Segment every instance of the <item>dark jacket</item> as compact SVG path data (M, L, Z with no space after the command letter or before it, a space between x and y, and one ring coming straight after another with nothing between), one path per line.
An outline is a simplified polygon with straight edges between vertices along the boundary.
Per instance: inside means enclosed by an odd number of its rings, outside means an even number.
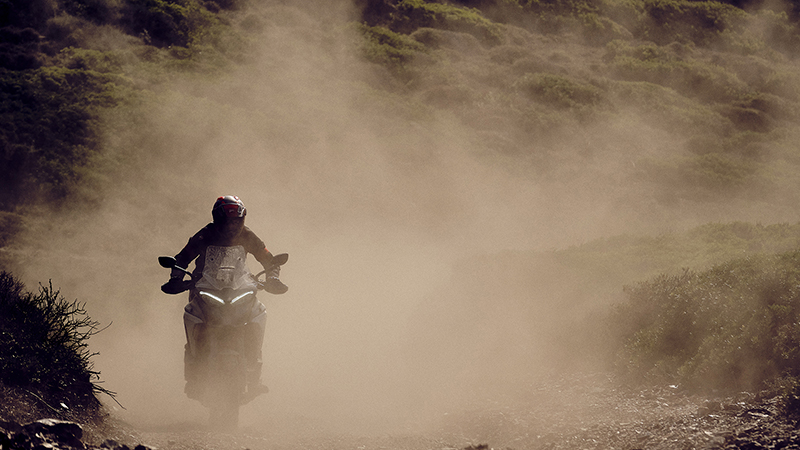
M193 272L193 278L199 278L204 268L207 247L211 245L220 246L234 246L239 245L243 246L246 252L252 254L259 263L266 269L270 267L273 256L267 249L263 241L246 226L239 234L230 239L224 239L218 231L216 224L210 223L189 239L188 243L175 257L179 267L188 268L189 263L197 258Z

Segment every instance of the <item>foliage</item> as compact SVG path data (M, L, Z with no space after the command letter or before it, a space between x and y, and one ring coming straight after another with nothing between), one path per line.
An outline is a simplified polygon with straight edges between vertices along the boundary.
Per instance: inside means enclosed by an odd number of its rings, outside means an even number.
M745 12L738 8L724 3L713 1L663 0L650 0L645 2L645 10L647 18L643 26L642 37L663 45L674 41L683 42L692 42L699 45L709 45L724 32L730 30L740 30L747 16Z
M97 332L98 324L87 315L83 304L66 300L51 285L41 286L36 294L25 291L24 285L7 272L0 272L0 383L10 387L20 387L34 390L46 398L51 405L65 404L71 408L95 408L100 405L94 394L106 391L91 381L99 375L92 369L91 354L87 348L86 340Z
M363 37L362 51L365 58L371 62L388 66L395 74L404 70L407 63L419 52L425 51L425 46L417 41L404 34L396 33L385 27L377 26L369 26L365 24L359 24L356 29Z
M24 221L21 215L2 211L0 211L0 248L10 244L15 234L19 232L23 227ZM0 267L2 267L2 260L0 260Z
M794 127L799 117L797 70L783 58L800 48L800 34L793 11L770 10L768 6L735 1L726 2L675 0L365 0L364 22L351 24L362 38L357 47L366 60L386 66L402 87L422 89L419 97L436 108L448 108L468 122L484 114L516 121L533 134L567 130L589 117L613 118L634 111L652 127L688 131L688 145L696 155L682 155L644 163L644 167L668 168L659 179L688 181L703 190L710 186L786 184L791 172L758 164L763 151L742 159L721 148L740 129L767 134L779 127ZM104 158L98 142L105 125L98 117L148 87L175 76L214 76L248 60L260 26L235 30L227 13L245 5L241 1L157 0L6 0L0 10L0 65L8 70L0 70L0 119L11 125L0 128L0 144L5 156L0 165L4 188L0 209L11 210L13 198L64 200L94 190L92 183L107 176L89 162ZM519 39L519 31L506 25L557 38L577 36L590 46L606 43L604 60L587 71L568 61L573 55L550 59ZM519 53L504 63L514 77L490 72L492 65L474 63L470 81L458 61L481 53L486 48L507 48ZM792 157L788 140L771 134L759 147L780 147L782 156ZM437 35L456 43L456 35L471 35L439 53ZM114 37L95 47L91 36L107 34L113 29ZM700 142L712 142L718 153L698 148ZM248 13L251 18L260 14L255 8Z
M607 52L605 56L614 75L621 79L631 81L644 81L672 88L684 95L698 97L719 102L730 101L746 87L738 78L723 67L692 58L691 51L681 46L661 47L651 43L635 45L622 41L613 41L606 46Z
M385 28L395 34L391 40L365 33L370 61L384 64L406 87L419 88L419 98L436 109L446 109L471 126L480 116L492 116L517 122L527 136L540 143L549 136L559 136L587 123L629 121L632 114L642 127L672 134L668 152L634 158L636 180L649 180L680 197L722 199L726 196L757 196L769 189L780 194L772 198L793 198L795 178L787 166L778 165L769 157L774 154L793 161L791 141L782 131L795 129L800 120L796 68L792 60L800 34L796 16L763 3L672 0L454 0L450 1L370 0L364 14L368 24ZM499 39L489 38L438 18L447 10L478 15L497 27ZM547 51L545 41L530 36L551 36L554 43L577 42L589 47L604 45L602 60L581 64L580 52ZM526 142L502 144L475 138L479 145L525 154ZM425 46L421 51L400 44L402 37L411 37ZM759 137L740 146L734 143L744 133L756 133ZM496 139L508 138L518 130L492 132ZM460 35L466 32L480 41L475 43ZM478 56L488 48L488 62Z
M592 105L598 103L602 96L602 91L597 87L590 84L578 82L568 77L548 74L525 74L517 83L517 87L533 98L557 107L575 107L581 105Z
M663 275L675 276L681 273L683 267L692 267L696 270L707 270L714 266L742 256L763 253L781 253L800 247L800 224L779 224L765 225L742 222L712 223L699 226L682 233L671 233L654 236L621 235L597 240L555 252L552 256L564 266L590 273L601 271L602 279L593 279L587 289L598 289L602 282L603 289L615 290L620 286Z
M41 28L54 13L55 9L53 0L4 0L0 5L0 28L8 26L14 26L20 28Z
M797 420L800 418L800 377L782 377L774 383L782 395L782 409L784 414L792 419Z
M399 0L395 6L398 13L392 16L390 20L385 21L385 25L394 31L404 33L410 33L420 28L430 27L469 33L481 39L491 43L497 43L500 39L500 28L498 24L486 18L480 9L459 6L446 3L438 3L421 0Z
M247 41L236 36L202 3L196 1L142 0L60 0L44 2L11 2L9 15L0 17L13 21L14 27L0 28L0 121L0 147L4 156L0 161L0 211L15 211L18 205L26 203L64 204L69 200L93 201L97 196L91 192L102 189L99 181L107 178L96 161L107 160L101 141L106 125L100 118L111 109L131 100L148 83L161 82L166 71L195 71L213 74L230 65L230 59L243 60L241 53L247 51ZM142 37L147 45L131 45L136 40L118 30ZM220 2L216 5L235 7L236 2ZM91 48L101 36L99 48Z
M145 42L161 47L166 47L171 45L186 46L191 42L192 36L195 31L210 25L216 19L207 10L194 2L177 2L166 0L127 0L122 11L123 20L122 25L133 34L143 36Z
M677 275L661 275L626 289L627 301L617 308L610 321L611 328L617 331L625 349L620 355L620 368L628 374L677 383L700 389L752 389L762 387L764 383L783 375L798 376L800 365L800 274L800 250L773 256L756 255L723 263L703 272L687 270Z
M586 117L610 119L611 127L626 127L633 116L647 130L672 132L676 142L657 143L668 150L631 154L632 173L620 174L675 199L758 197L767 189L786 204L796 204L800 79L793 58L800 46L796 11L769 10L766 2L662 0L368 0L364 20L349 24L361 40L354 46L367 61L384 66L399 82L390 100L380 80L355 96L364 99L381 98L388 110L401 110L406 116L426 114L436 107L481 130L482 148L509 148L518 170L527 170L532 159L541 171L569 157L566 144L548 148L543 142L583 132L574 128ZM110 170L147 156L135 153L168 135L166 131L131 137L151 109L169 97L161 83L178 77L212 83L216 75L244 62L269 19L251 21L244 31L235 29L225 9L241 5L235 1L163 0L0 0L0 90L1 208L5 244L23 221L16 207L21 201L60 201L93 198L86 193L109 177ZM552 254L556 267L599 268L585 291L663 274L627 290L630 300L616 317L634 369L699 385L716 374L732 385L753 385L788 368L795 359L792 348L795 330L786 324L797 307L786 280L794 276L788 264L764 256L724 263L738 254L784 251L798 244L796 226L766 227L737 223L702 226L685 236L619 237ZM756 353L766 359L756 372L741 365L741 360ZM683 315L695 318L690 338L677 334ZM99 140L105 134L132 138L105 149ZM113 27L115 39L92 41ZM721 336L708 324L718 325L731 335ZM710 267L720 263L738 277ZM757 315L745 316L736 311L750 307ZM779 299L765 307L764 296ZM686 265L701 272L679 272ZM189 87L179 95L194 96Z
M61 7L67 13L75 17L81 18L97 24L106 24L115 21L116 12L113 4L105 0L63 0Z
M113 87L114 78L92 70L63 68L50 66L23 72L0 70L0 121L9 125L0 130L0 143L5 149L5 158L0 164L0 177L3 181L3 189L0 198L0 208L10 210L22 201L56 201L68 197L82 183L79 168L87 164L94 153L99 151L99 141L94 126L96 108L113 106L116 102Z

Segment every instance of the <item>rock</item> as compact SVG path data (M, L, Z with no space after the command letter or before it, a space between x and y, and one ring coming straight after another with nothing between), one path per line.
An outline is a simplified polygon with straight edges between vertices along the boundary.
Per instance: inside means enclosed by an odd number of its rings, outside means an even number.
M12 422L0 422L0 426L4 431L0 436L0 442L2 449L15 450L44 449L83 450L87 449L81 440L83 433L82 427L77 423L51 419L44 419L24 425Z
M23 426L23 432L32 435L46 437L52 440L56 443L64 444L72 448L83 450L86 448L81 440L83 436L83 428L77 423L52 419L43 419Z
M0 422L0 450L41 450L45 449L62 450L87 450L94 449L117 450L132 450L127 445L108 439L99 447L88 446L82 442L83 429L79 423L52 419L44 419L23 425L12 422ZM137 445L133 450L153 450L143 445Z

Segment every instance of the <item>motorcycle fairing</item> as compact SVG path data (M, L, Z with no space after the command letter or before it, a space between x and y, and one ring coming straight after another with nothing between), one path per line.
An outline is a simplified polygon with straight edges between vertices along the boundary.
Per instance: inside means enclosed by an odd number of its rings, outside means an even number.
M247 253L243 246L239 245L233 246L211 246L207 247L202 278L196 284L196 289L210 289L217 290L230 289L234 290L251 289L256 290L256 285L246 265L246 259Z

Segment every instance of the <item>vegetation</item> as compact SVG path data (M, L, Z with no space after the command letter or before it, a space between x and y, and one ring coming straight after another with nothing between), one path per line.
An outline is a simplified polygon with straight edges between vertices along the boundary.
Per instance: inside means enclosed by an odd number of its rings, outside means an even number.
M476 138L476 144L516 155L518 161L534 161L542 167L548 164L540 159L548 138L568 140L577 128L594 124L626 123L634 115L642 125L671 135L667 152L655 158L632 155L638 169L632 179L654 181L656 190L674 198L704 197L724 201L744 195L757 196L768 190L792 203L797 182L782 163L796 164L793 146L800 123L795 55L800 34L797 5L740 1L626 0L519 1L515 0L467 0L443 2L369 0L363 9L365 52L371 61L389 66L427 104L450 112L470 126L480 127L478 117L494 117L494 121L517 126L492 129L492 143ZM584 60L577 60L565 42L581 45ZM374 40L376 33L392 34L393 39ZM532 36L552 37L546 44ZM408 44L409 37L423 47ZM779 208L791 205L780 200ZM586 58L593 51L597 59Z
M363 88L362 98L381 97L394 110L424 117L426 111L440 111L476 131L462 138L532 177L560 175L549 170L570 157L594 167L604 160L615 141L633 142L624 167L614 172L622 185L635 183L653 192L653 203L704 200L717 202L764 197L771 208L796 207L800 168L800 76L795 59L800 48L800 5L757 1L621 0L361 0L361 15L338 31L359 40L352 50L378 73L387 72L392 81ZM9 245L36 205L91 206L113 177L148 156L141 153L159 136L160 129L134 140L125 130L142 124L152 105L177 96L189 103L205 99L188 88L180 92L164 87L170 79L210 84L249 61L248 51L269 20L245 0L0 0L0 198L1 246ZM609 238L547 255L506 255L499 274L553 282L530 274L571 272L569 308L599 289L607 293L627 283L626 299L610 320L622 349L618 356L629 373L704 387L752 388L780 375L797 376L798 356L797 225L710 224L679 236ZM0 360L4 384L31 383L46 396L56 396L68 386L82 386L68 403L87 404L96 388L84 341L95 328L78 303L64 302L50 286L30 295L9 274L2 275L3 345L12 359ZM533 318L540 305L512 298L507 306ZM25 347L31 348L32 364L16 364ZM613 137L593 139L597 129L606 130ZM34 319L44 327L20 327ZM370 89L381 89L392 95L378 96ZM589 134L589 145L574 139ZM52 371L66 364L70 371Z
M449 111L470 127L487 115L510 125L493 131L491 143L482 135L475 136L475 145L515 154L522 161L538 161L533 173L549 164L539 159L547 140L574 135L575 127L593 123L614 123L635 115L647 126L677 134L666 158L633 157L640 170L630 176L658 181L657 189L687 197L696 192L725 198L769 188L792 200L796 179L783 163L798 164L793 145L800 120L799 76L792 59L800 45L797 6L752 1L624 0L464 0L442 1L408 0L360 0L361 14L348 28L362 41L356 46L365 60L387 68L399 83L385 83L382 89L401 92L399 109L417 109L422 105ZM0 15L0 120L9 125L0 129L2 195L0 209L12 213L20 200L54 204L89 202L110 176L108 171L130 155L101 141L121 125L113 123L145 97L157 103L160 93L151 91L164 80L177 76L210 78L248 62L248 50L269 19L244 0L201 1L197 0L42 0L34 2L8 0ZM578 62L564 43L583 46L596 54L592 60ZM537 35L553 38L547 46L536 40ZM765 163L765 155L777 157Z
M100 404L95 395L100 392L110 393L97 384L98 373L92 370L91 358L93 354L88 350L86 340L98 331L98 324L89 317L81 304L76 301L67 301L50 285L40 287L38 293L27 292L22 284L9 273L0 272L0 370L0 385L12 388L24 389L46 404L54 412L69 413L71 409L87 415L98 413Z
M706 224L684 232L652 236L621 235L551 252L506 252L488 257L479 265L471 257L456 269L455 280L419 311L414 334L420 352L433 352L431 371L468 371L468 367L491 367L493 371L514 373L521 361L529 358L531 367L542 369L574 364L581 368L609 367L631 384L679 385L690 392L725 393L756 391L781 383L789 393L799 378L800 327L800 281L800 224L757 225L739 222ZM464 338L464 323L471 324L468 338ZM499 343L487 350L487 343Z
M800 252L794 251L774 256L764 256L733 260L703 272L686 271L679 275L661 276L627 289L628 301L616 311L614 322L624 339L626 347L623 358L625 370L670 382L708 389L723 386L731 390L750 390L764 387L765 382L784 376L797 377L800 358L800 329L797 325L800 312L800 298L797 291Z
M595 332L608 337L616 370L634 382L676 384L690 390L731 392L760 390L775 385L784 385L787 413L797 414L797 381L800 377L800 295L798 291L800 272L800 227L785 225L759 226L743 223L703 225L679 236L666 236L636 240L625 237L596 242L568 251L561 257L586 269L606 266L613 260L620 261L612 278L614 283L626 278L646 280L627 284L623 297Z
M4 165L0 170L0 174L7 184L0 198L0 208L11 210L20 201L52 201L64 199L80 188L83 180L81 171L101 148L94 125L96 108L113 106L117 101L108 85L113 85L114 77L92 70L50 66L23 71L6 71L0 79L0 120L11 125L0 130L0 141L6 150Z
M0 165L1 193L0 210L15 213L20 204L63 205L96 200L95 190L103 189L102 181L108 178L108 148L104 148L102 139L109 127L103 116L120 105L132 103L146 85L159 82L164 71L199 70L212 73L221 65L230 63L222 54L232 59L241 58L247 44L232 35L216 13L223 7L234 8L238 4L234 1L203 4L194 1L128 0L119 3L100 0L29 1L13 0L0 4L0 123L0 145L4 155Z
M787 412L794 414L798 412L797 381L800 377L800 296L798 292L800 272L800 226L783 224L765 226L741 223L703 225L682 234L635 238L624 236L597 241L559 252L554 255L564 266L576 268L581 273L597 273L597 278L586 280L586 290L608 288L625 284L623 296L601 324L588 323L590 339L611 343L611 358L617 370L633 382L676 384L690 390L731 392L760 390L775 385L784 385Z

